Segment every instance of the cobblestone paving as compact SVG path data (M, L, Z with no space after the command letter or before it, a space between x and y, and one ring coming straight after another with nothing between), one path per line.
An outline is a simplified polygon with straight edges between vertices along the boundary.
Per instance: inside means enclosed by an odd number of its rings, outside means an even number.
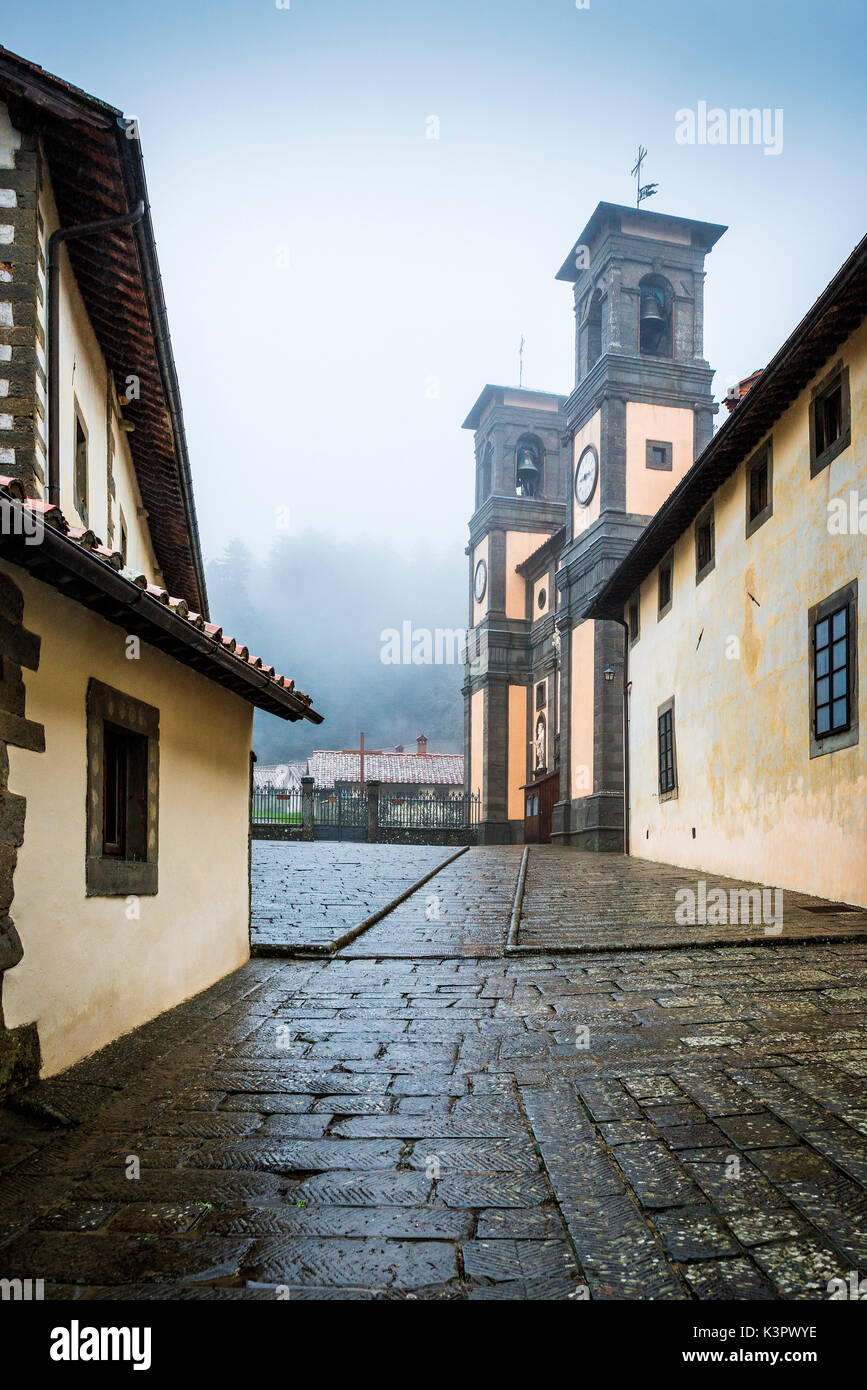
M520 855L512 850L471 851L437 877L441 916L427 919L427 884L400 929L387 918L336 959L299 962L257 959L207 992L34 1091L30 1106L0 1118L0 1277L46 1278L48 1296L93 1298L538 1299L822 1299L832 1278L867 1269L867 946L854 941L519 958L501 955ZM397 953L411 932L415 957Z
M541 952L610 949L640 949L699 944L728 944L776 938L782 941L847 938L867 940L867 911L786 890L778 900L770 888L749 902L736 896L745 890L762 893L762 885L740 882L717 875L634 859L618 854L567 853L550 846L530 847L518 942L519 948ZM674 915L685 901L676 894L686 888L696 895L695 922L678 922ZM713 889L723 889L725 900L713 898ZM702 892L706 908L700 909Z
M254 947L329 947L344 933L379 911L456 852L453 846L370 845L363 843L322 841L308 842L260 841L252 843L251 882L251 937Z

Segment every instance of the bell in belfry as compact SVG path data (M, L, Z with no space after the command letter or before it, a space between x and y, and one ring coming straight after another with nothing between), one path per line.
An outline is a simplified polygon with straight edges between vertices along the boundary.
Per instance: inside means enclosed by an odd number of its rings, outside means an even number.
M666 324L666 317L657 295L652 292L646 292L641 295L640 306L640 330L642 351L647 351L652 353L658 349Z
M533 497L537 495L540 477L540 471L533 450L528 447L524 447L519 452L516 476L518 494L527 497Z

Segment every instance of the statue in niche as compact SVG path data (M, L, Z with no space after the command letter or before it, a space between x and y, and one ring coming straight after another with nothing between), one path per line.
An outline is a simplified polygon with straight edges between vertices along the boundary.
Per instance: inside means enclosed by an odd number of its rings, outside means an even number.
M536 767L535 768L536 773L543 772L546 766L546 728L544 716L540 715L536 723L535 738L534 742L535 748Z

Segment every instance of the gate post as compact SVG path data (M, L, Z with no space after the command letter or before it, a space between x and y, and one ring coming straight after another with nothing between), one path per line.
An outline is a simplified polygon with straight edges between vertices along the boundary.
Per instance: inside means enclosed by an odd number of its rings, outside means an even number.
M314 800L313 795L314 781L313 777L304 776L300 779L302 794L302 840L309 841L314 840Z
M379 797L380 783L378 779L366 782L367 794L367 828L366 839L368 843L375 843L378 838L378 821Z

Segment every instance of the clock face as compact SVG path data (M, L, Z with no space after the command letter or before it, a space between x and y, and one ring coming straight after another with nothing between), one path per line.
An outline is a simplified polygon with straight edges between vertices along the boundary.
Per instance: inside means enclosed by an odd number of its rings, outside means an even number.
M474 576L474 596L479 603L483 600L486 591L487 577L487 567L484 559L480 559L476 566Z
M595 448L591 445L584 449L580 457L576 471L575 482L575 495L579 504L586 506L592 498L595 489L598 473L598 456Z

